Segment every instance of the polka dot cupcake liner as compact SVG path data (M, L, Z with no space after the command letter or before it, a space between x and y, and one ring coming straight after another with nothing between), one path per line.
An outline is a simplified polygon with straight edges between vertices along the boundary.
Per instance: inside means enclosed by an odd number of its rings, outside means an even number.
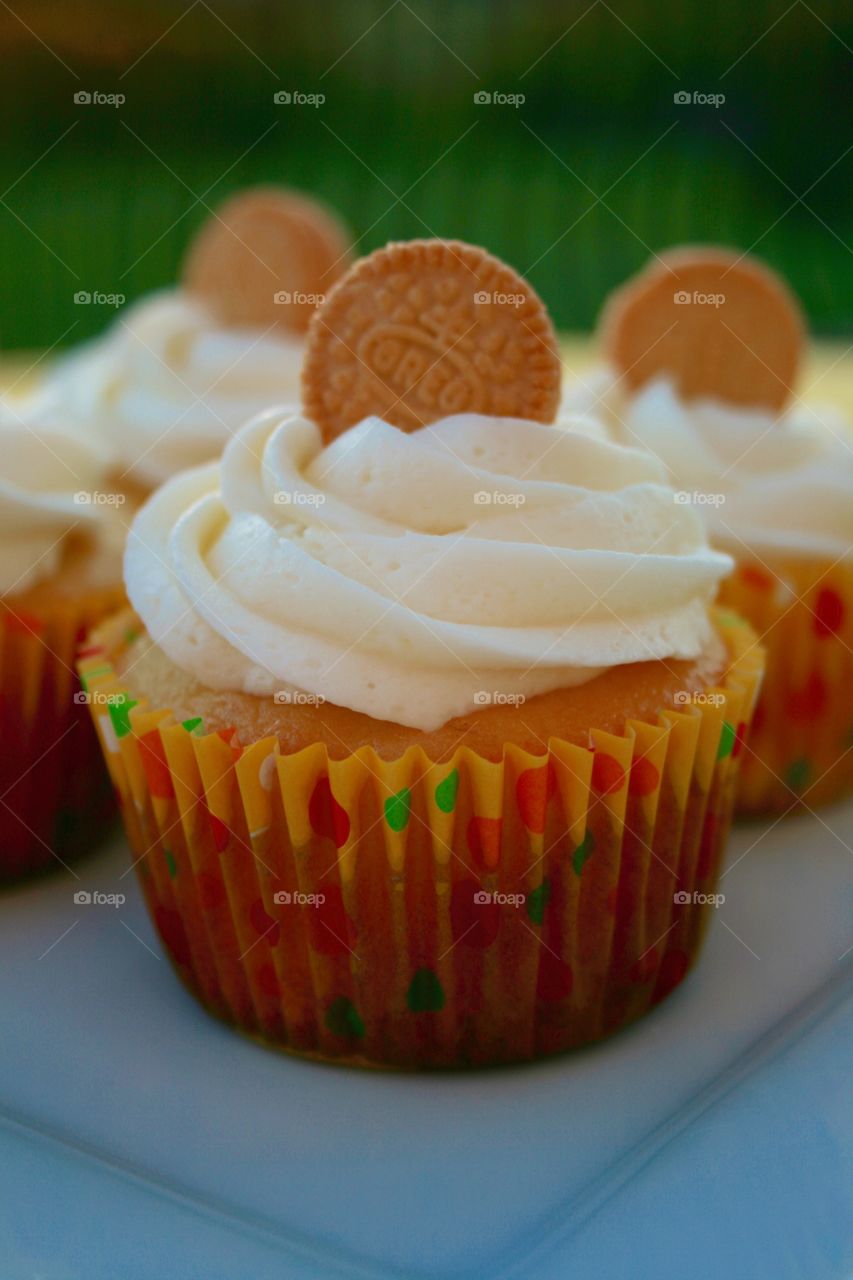
M540 757L507 744L499 764L460 747L449 761L435 764L414 746L396 762L381 761L369 747L337 761L319 744L285 757L274 738L239 744L233 731L207 733L199 719L177 722L168 710L139 703L111 669L129 622L118 618L95 636L102 651L81 663L86 685L112 697L91 704L113 781L120 794L132 855L154 923L180 977L208 1010L255 1037L298 1053L349 1064L407 1068L476 1066L537 1058L601 1038L648 1011L682 981L697 955L732 811L742 737L757 694L762 662L750 628L734 620L720 623L733 659L726 682L699 706L661 714L656 724L632 723L620 737L591 727L588 748L553 739Z
M853 684L853 564L805 561L772 563L742 562L721 588L720 603L748 619L757 632L766 651L766 672L758 704L745 745L736 812L743 815L760 815L814 808L853 792L853 702L849 693Z
M113 793L88 709L84 704L75 668L79 644L93 625L125 604L122 590L106 589L74 601L58 601L36 613L17 606L13 596L0 601L0 880L7 881L62 864L84 853L98 840L115 816Z

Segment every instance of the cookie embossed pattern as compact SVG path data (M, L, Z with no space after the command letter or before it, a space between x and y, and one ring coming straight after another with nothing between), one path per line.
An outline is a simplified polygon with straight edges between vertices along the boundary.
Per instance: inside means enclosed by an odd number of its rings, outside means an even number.
M468 412L553 422L559 402L560 370L555 332L541 299L515 271L481 249L460 242L432 240L389 245L360 261L331 293L325 306L312 317L309 348L303 372L303 401L306 414L320 425L329 440L372 413L408 432L448 415Z

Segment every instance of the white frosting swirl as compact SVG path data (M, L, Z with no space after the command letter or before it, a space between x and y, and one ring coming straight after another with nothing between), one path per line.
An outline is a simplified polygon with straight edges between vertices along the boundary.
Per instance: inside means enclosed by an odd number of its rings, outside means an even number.
M429 731L482 705L477 691L526 696L587 681L610 665L657 658L696 658L714 638L706 609L731 561L709 550L696 513L675 503L655 460L642 453L532 422L461 414L409 435L370 417L325 447L314 424L277 409L251 422L227 447L220 463L177 475L138 512L127 545L125 565L127 592L153 638L175 663L211 687L263 695L292 687L381 719Z
M148 296L119 314L107 333L58 363L45 392L56 399L71 418L85 430L93 429L112 450L117 468L147 487L154 487L176 471L217 458L227 440L250 417L273 404L299 404L303 342L272 331L221 328L203 304L176 288Z
M58 570L62 554L64 537L74 529L100 533L113 495L102 493L105 463L91 443L58 422L47 420L34 400L0 400L0 594L21 593Z
M663 463L676 490L701 511L713 541L737 556L747 551L778 552L791 556L818 555L834 559L853 553L853 434L843 416L830 406L797 404L777 419L771 413L732 407L709 399L683 403L668 378L654 379L633 396L625 395L616 372L602 365L578 381L564 396L562 410L599 415L615 441L649 450Z

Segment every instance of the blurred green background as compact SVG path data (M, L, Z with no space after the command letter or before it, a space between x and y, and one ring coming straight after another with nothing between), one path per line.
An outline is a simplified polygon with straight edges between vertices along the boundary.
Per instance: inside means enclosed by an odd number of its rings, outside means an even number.
M804 301L815 332L842 335L853 321L853 271L849 94L853 53L853 7L847 3L640 2L517 3L503 0L330 0L309 4L267 0L100 3L12 2L0 7L0 44L3 54L0 344L9 349L68 345L106 326L115 312L107 305L75 305L77 291L125 294L128 300L175 279L184 247L211 207L244 184L278 180L320 194L344 213L365 252L391 239L437 234L480 242L530 276L562 329L590 328L606 291L665 245L684 240L721 240L757 252L786 274ZM74 102L79 94L125 95L121 105ZM324 95L326 101L275 103L274 94Z

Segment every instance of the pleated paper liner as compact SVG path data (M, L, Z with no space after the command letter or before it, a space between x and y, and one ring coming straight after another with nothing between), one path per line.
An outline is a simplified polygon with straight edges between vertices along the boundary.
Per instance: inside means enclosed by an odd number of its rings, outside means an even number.
M60 599L36 612L23 610L11 596L0 601L0 836L0 880L8 880L56 866L78 856L94 844L115 815L112 787L75 670L80 642L93 625L126 603L121 588L92 590L78 600Z
M745 617L756 630L766 650L766 674L742 761L737 811L743 815L780 813L818 807L853 792L853 563L849 559L838 563L809 561L740 563L732 576L721 585L720 602Z
M200 721L176 722L168 709L145 706L112 670L133 619L123 615L100 628L81 667L112 778L120 794L131 850L153 920L182 980L208 1009L244 1031L292 1051L360 1065L452 1067L527 1060L606 1036L650 1009L682 980L698 952L733 806L741 745L759 686L763 657L748 626L729 616L719 623L733 657L725 683L681 711L661 713L658 724L631 723L621 737L591 728L589 749L552 739L547 756L534 756L508 744L498 764L461 747L447 763L432 764L417 747L390 763L365 748L338 762L320 744L283 757L274 738L241 745L231 731L206 733Z

